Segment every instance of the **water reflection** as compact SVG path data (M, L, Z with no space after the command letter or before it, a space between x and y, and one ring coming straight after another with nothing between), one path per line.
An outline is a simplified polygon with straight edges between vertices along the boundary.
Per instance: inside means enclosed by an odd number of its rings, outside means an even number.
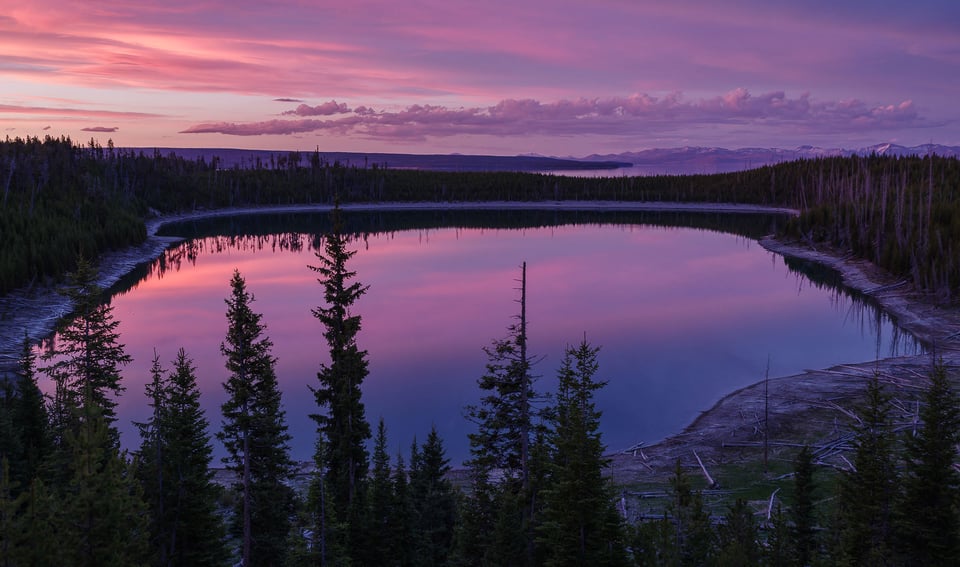
M553 390L555 371L565 346L585 336L600 347L601 377L610 381L599 397L605 442L612 449L623 449L639 441L652 442L678 431L725 394L763 378L769 356L771 376L913 351L920 348L871 305L828 284L828 275L807 275L809 267L785 263L749 238L709 230L629 224L580 223L507 229L422 226L413 230L358 233L351 246L358 251L350 266L371 289L356 305L364 321L357 343L369 352L370 374L363 388L369 421L386 418L392 450L406 450L415 434L422 438L436 424L455 463L466 457L469 424L462 416L462 406L478 401L476 382L485 365L482 347L503 336L516 311L516 281L521 261L528 262L528 311L531 352L546 357L536 368L541 390ZM196 363L206 411L213 427L219 427L225 372L219 346L226 328L224 300L233 268L241 270L271 336L296 458L309 459L314 438L313 398L308 389L327 353L320 324L309 313L322 299L321 288L306 265L315 263L316 232L255 230L243 235L235 218L231 235L197 237L175 246L129 281L113 300L122 340L136 361L123 372L127 390L117 409L123 423L145 420L148 409L142 393L155 347L165 362L183 345ZM132 447L137 441L133 427L123 430L124 444Z

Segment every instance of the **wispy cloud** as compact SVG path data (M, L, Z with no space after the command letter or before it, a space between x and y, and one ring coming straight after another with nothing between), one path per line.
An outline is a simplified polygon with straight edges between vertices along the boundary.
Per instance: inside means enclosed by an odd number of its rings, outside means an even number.
M238 136L283 135L322 132L389 140L422 140L427 138L462 135L518 136L534 134L561 135L602 134L623 136L675 131L701 125L733 125L757 128L781 128L788 126L813 132L922 127L928 125L909 100L872 107L861 100L819 101L806 94L791 98L783 92L770 92L755 96L745 89L738 89L715 97L689 100L679 93L658 97L642 94L619 97L566 100L543 102L532 99L507 99L486 107L452 108L436 105L411 105L398 111L379 111L362 104L351 111L346 104L331 101L315 107L304 105L282 114L294 116L325 116L350 113L344 117L329 119L276 119L254 122L212 122L197 124L186 129L181 133L216 133Z
M101 110L97 109L73 108L45 107L18 105L0 104L0 114L18 114L51 116L61 116L81 118L104 118L135 119L156 118L162 116L154 113L134 112Z
M80 130L86 132L105 133L111 133L116 132L120 129L117 127L113 127L96 126L92 127L85 127Z
M272 100L275 102L299 103L305 102L301 99L292 98L280 97L282 98L276 98Z

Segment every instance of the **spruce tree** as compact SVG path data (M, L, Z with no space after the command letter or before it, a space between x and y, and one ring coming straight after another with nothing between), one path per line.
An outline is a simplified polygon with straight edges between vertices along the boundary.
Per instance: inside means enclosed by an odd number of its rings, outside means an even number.
M69 481L60 494L62 504L57 510L57 534L63 555L63 564L92 567L104 565L141 565L147 563L149 552L149 518L139 485L134 476L133 465L127 462L114 445L110 429L102 415L102 410L88 397L80 411L78 428L68 432L66 442L72 453L67 472Z
M456 514L456 495L446 475L450 469L441 438L435 427L432 427L426 441L420 447L417 466L411 468L409 489L414 510L414 565L428 567L447 565L453 542Z
M91 402L101 409L102 418L110 429L110 437L115 445L119 445L119 435L112 425L115 421L116 397L124 390L119 369L133 360L124 351L124 345L119 342L118 321L114 319L112 306L102 302L102 290L96 283L96 269L82 257L78 262L77 269L69 278L69 287L64 291L74 307L73 319L59 332L56 346L43 355L44 360L51 361L50 365L41 369L54 381L56 388L53 407L54 434L59 445L63 446L65 432L75 424L76 411L83 403L84 398L89 396Z
M347 251L348 238L344 234L340 210L337 205L332 212L333 231L325 236L324 252L316 254L318 265L309 268L319 274L318 281L323 287L325 304L312 310L313 315L324 325L324 334L329 350L330 364L322 364L318 376L318 385L314 391L319 412L312 416L316 422L326 451L324 462L335 508L342 513L350 525L352 542L358 544L362 538L359 532L363 507L360 501L364 492L362 487L367 475L369 460L365 443L371 436L370 426L365 417L365 409L361 397L361 386L368 373L367 353L358 347L356 338L361 326L361 317L352 313L353 305L369 288L353 280L357 274L346 266L357 251Z
M28 487L32 480L40 474L42 464L51 453L52 447L49 429L49 419L43 394L37 384L36 369L36 359L31 342L25 332L17 369L14 401L12 407L12 418L16 426L21 452L18 465L13 471L13 479L23 487Z
M597 359L598 347L592 347L585 339L577 347L567 347L558 374L554 428L549 437L552 450L549 469L549 482L542 495L545 501L539 538L546 555L546 565L611 565L626 562L621 527L613 505L607 479L602 475L607 463L603 456L604 448L599 431L601 412L595 408L594 395L607 383L596 379L599 366Z
M692 489L689 479L683 471L678 458L674 473L670 480L673 500L667 508L674 524L677 557L681 565L706 565L714 559L716 551L715 535L708 515L704 508L702 494Z
M156 565L222 565L226 557L223 525L216 508L218 492L211 469L212 453L207 421L200 406L200 395L192 362L182 348L178 351L171 374L163 372L156 355L151 370L153 381L147 385L147 394L154 409L153 418L146 424L141 424L140 472L146 500L153 512L152 532L157 554Z
M531 447L536 438L543 397L534 390L535 378L532 374L533 359L528 352L528 343L526 309L526 263L522 267L520 295L520 311L516 323L509 326L507 338L496 340L484 349L488 360L485 373L477 382L483 394L480 403L466 407L467 417L477 425L477 432L469 434L471 458L467 464L472 469L474 497L486 501L476 511L475 518L486 523L496 516L495 524L501 526L492 533L503 535L502 542L512 541L519 533L525 540L523 556L525 563L533 563L536 555L534 547L538 487L532 484L534 476L531 471ZM489 484L490 475L496 470L503 474L504 479L496 488L496 495L484 493L493 487ZM492 503L494 510L482 510ZM507 509L496 510L502 503ZM513 494L502 494L503 490ZM505 549L504 554L513 553ZM498 549L495 545L488 549Z
M957 457L957 446L960 441L960 402L955 391L951 386L942 361L933 368L920 412L922 424L915 434L908 435L905 444L905 468L901 481L903 497L898 506L897 527L899 552L913 564L934 566L955 564L960 553L960 517L957 512L960 500L960 475L954 465Z
M281 403L281 396L274 370L275 360L270 353L272 342L263 335L265 328L261 321L262 316L250 307L255 298L247 291L245 281L236 270L231 281L231 295L226 300L228 329L221 349L229 375L223 386L229 397L222 405L222 430L218 435L229 455L224 460L238 477L236 488L241 496L238 516L242 545L241 556L244 567L283 563L294 495L285 483L290 477L292 469L288 446L289 436Z
M396 550L391 535L395 528L394 486L391 477L390 458L387 452L387 433L383 417L379 421L374 443L373 464L368 490L369 491L367 517L365 524L366 541L364 547L364 555L367 559L366 564L384 563L387 558L393 557Z
M838 549L834 558L838 562L858 564L882 564L892 558L894 531L893 506L898 494L898 479L889 414L890 410L889 397L883 390L878 378L874 376L868 383L866 391L866 402L860 413L862 422L856 427L855 452L852 469L840 476L834 529L838 531Z
M725 566L746 565L758 565L761 557L761 550L759 545L757 524L752 511L743 498L737 498L734 504L730 506L722 524L718 527L718 547L717 564Z
M792 521L792 537L794 552L793 556L797 565L809 565L817 554L819 546L816 535L816 527L817 523L814 506L814 492L815 488L813 456L808 446L804 446L798 454L794 462L793 504L790 510L790 517Z

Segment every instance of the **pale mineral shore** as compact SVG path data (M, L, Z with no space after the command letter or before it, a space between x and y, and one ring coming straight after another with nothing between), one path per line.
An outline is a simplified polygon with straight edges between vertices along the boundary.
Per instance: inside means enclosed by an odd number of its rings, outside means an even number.
M955 309L938 307L913 291L909 285L888 286L899 282L869 262L767 237L759 241L763 247L778 254L811 260L834 268L842 274L844 284L871 297L898 321L899 326L927 345L936 344L936 352L949 365L960 364L960 313ZM741 441L755 435L754 417L763 400L763 380L727 395L680 433L631 453L614 455L612 461L614 476L624 482L655 472L661 472L678 458L693 459L693 450L708 463L722 458L723 445L729 441ZM770 422L829 403L843 394L862 389L864 379L875 371L904 373L920 376L930 363L928 354L811 371L797 375L769 379L767 399ZM70 303L51 286L17 291L0 298L0 367L9 367L19 351L25 332L34 340L50 336L57 320L70 312ZM718 203L624 202L568 202L407 203L350 204L341 206L345 210L537 209L652 211L678 211L798 214L794 209ZM99 285L107 289L138 265L155 259L180 238L156 236L163 224L185 220L256 213L321 212L330 210L330 205L297 205L205 210L147 219L147 239L141 245L103 255L99 260Z

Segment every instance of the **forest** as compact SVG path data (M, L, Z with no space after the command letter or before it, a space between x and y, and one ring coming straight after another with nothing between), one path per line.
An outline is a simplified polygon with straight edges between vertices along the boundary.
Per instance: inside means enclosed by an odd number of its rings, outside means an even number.
M361 387L367 375L367 353L356 340L362 321L351 307L368 289L350 268L351 236L336 207L312 268L318 279L318 305L310 309L318 324L318 349L327 351L314 385L316 453L306 472L290 460L286 422L270 340L242 273L236 272L225 295L223 354L228 398L217 417L202 414L195 368L185 348L169 364L156 356L145 392L125 392L120 371L128 361L112 309L95 283L95 257L144 238L144 220L151 214L246 204L420 200L697 200L796 206L802 214L784 233L811 243L848 248L910 279L933 299L949 302L956 297L954 214L960 169L955 159L870 157L805 161L717 176L600 179L558 178L529 174L459 174L348 167L326 163L318 153L232 170L170 156L148 156L50 138L8 141L0 147L0 182L5 182L2 227L4 285L9 289L61 280L76 309L53 350L39 357L27 337L0 395L0 565L662 565L949 565L960 552L960 473L954 465L960 434L960 404L944 366L932 363L917 404L917 419L908 428L893 422L891 396L879 379L868 381L852 432L851 466L839 471L816 466L810 448L796 450L785 496L762 518L742 498L731 502L722 516L709 512L688 471L678 461L662 516L627 518L609 477L594 395L603 385L596 346L583 339L566 350L554 392L538 391L527 335L524 285L519 291L517 315L502 335L486 346L487 366L477 380L477 402L464 410L474 426L465 476L453 478L441 431L430 430L405 453L388 454L388 424L367 421ZM140 446L128 452L120 448L115 411L120 396L145 396L153 414L140 428ZM227 448L228 483L215 482L211 455L214 436ZM49 399L38 388L41 375L56 385Z

